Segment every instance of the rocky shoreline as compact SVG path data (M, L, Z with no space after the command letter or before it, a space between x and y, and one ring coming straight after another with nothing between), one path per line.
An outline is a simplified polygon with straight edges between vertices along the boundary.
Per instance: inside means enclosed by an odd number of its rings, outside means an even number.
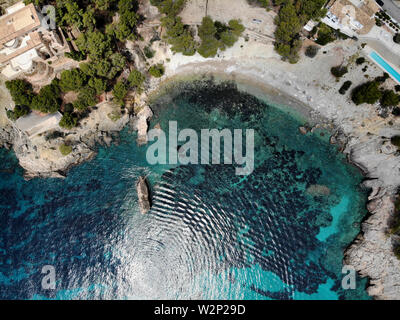
M383 119L376 115L376 106L355 106L344 96L338 94L339 85L330 74L330 68L342 62L356 53L356 46L348 40L326 46L326 54L321 53L313 60L304 57L296 66L281 61L273 50L273 45L248 44L243 39L232 48L227 50L220 58L204 59L199 56L185 57L179 54L172 55L170 51L158 57L161 61L167 60L166 75L161 79L152 79L141 98L141 111L134 117L124 116L116 122L109 121L105 107L94 110L93 121L85 124L73 132L64 132L73 144L73 150L68 157L52 159L50 150L61 142L56 139L44 149L39 149L11 126L0 131L0 145L9 149L13 146L15 152L26 172L26 177L63 177L71 166L84 162L95 156L95 149L97 144L109 145L122 129L128 125L133 129L139 131L139 143L145 143L145 133L147 129L147 120L153 115L146 102L152 94L156 94L164 85L180 76L221 75L238 83L238 88L258 97L270 97L275 104L286 105L304 118L309 120L311 126L320 125L336 133L331 136L331 143L336 144L347 157L349 162L359 168L366 177L364 187L372 189L367 206L369 214L361 227L361 232L352 244L346 249L344 262L354 267L361 276L370 278L368 293L376 299L400 299L400 261L394 256L392 249L393 241L399 240L387 233L388 223L393 212L393 200L400 182L400 162L395 150L391 149L388 142L391 136L400 133L400 121L391 118ZM371 77L380 75L381 71L370 65ZM363 80L356 72L351 80L356 84ZM241 50L244 45L248 46L248 51Z
M365 177L363 187L370 189L369 201L366 206L366 219L362 222L360 233L344 252L344 263L353 266L361 276L370 278L367 293L375 299L400 299L400 262L393 252L393 242L398 241L397 237L388 234L388 224L394 212L394 200L400 181L400 163L398 154L390 143L390 137L400 133L400 122L395 118L383 119L377 115L377 107L368 105L356 106L348 99L338 94L339 85L330 79L329 67L338 63L327 60L324 56L310 69L309 61L303 61L294 66L283 63L271 54L271 57L229 57L229 59L214 59L207 63L192 58L185 61L172 60L175 64L170 73L171 77L177 74L187 75L192 70L196 70L196 74L217 74L238 82L238 88L261 98L269 95L277 105L290 100L289 107L300 113L303 119L308 119L312 126L321 126L333 132L330 142L339 146L340 151L345 154L349 163L359 168ZM346 50L349 56L354 54L344 41L339 47ZM325 75L313 74L308 70L313 70L321 64L321 70ZM323 87L314 79L319 78L330 84ZM334 52L338 48L332 45L329 50ZM380 71L375 71L378 76Z

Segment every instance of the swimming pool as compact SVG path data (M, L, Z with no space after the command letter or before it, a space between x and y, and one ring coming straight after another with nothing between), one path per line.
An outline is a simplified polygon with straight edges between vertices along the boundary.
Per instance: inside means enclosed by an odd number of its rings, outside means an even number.
M396 81L400 83L400 74L392 67L378 54L374 51L373 50L370 54L370 57L392 76Z

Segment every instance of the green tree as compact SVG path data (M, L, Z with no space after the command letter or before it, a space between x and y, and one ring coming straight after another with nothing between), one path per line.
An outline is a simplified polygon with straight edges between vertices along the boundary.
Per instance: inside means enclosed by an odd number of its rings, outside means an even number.
M88 6L90 7L87 7L85 12L83 13L82 14L82 23L84 27L90 31L93 31L95 27L96 23L95 15L95 11L93 7L92 6Z
M221 44L215 37L217 33L217 29L214 23L211 18L207 16L203 18L201 26L199 26L198 31L199 36L201 39L201 44L198 50L199 54L206 58L210 57L214 57L216 55Z
M320 44L320 45L324 46L327 44L336 40L336 36L334 30L330 27L325 24L321 23L318 32L318 37L316 41L316 43Z
M314 45L311 45L306 48L305 55L310 58L314 58L317 54L319 50L319 47Z
M96 91L93 87L86 86L81 89L78 95L78 99L73 103L75 109L80 110L80 111L85 110L90 106L96 105L97 102L96 97Z
M66 23L68 25L74 26L80 29L83 27L82 16L84 12L83 11L79 6L77 2L69 0L66 0L62 2L57 4L61 4L63 8L65 8L66 11L62 17L62 23Z
M384 107L395 106L399 104L399 95L398 95L394 92L391 90L387 90L383 91L381 100L380 101L382 107Z
M74 91L78 90L83 87L86 82L87 78L85 74L79 69L73 69L71 70L65 70L61 73L60 86L60 87L63 92Z
M116 36L118 40L123 41L127 39L132 40L136 39L135 32L136 34L136 26L139 20L139 16L136 12L137 8L137 2L129 0L120 0L118 3L118 12L120 16L119 22L114 31Z
M115 53L110 56L110 58L111 64L119 71L123 70L126 65L126 58L122 55L119 53Z
M83 33L77 38L76 43L80 51L88 53L90 58L94 60L105 58L107 58L113 53L113 49L112 40L109 36L97 30L91 32Z
M193 37L191 30L188 26L183 25L181 18L172 16L167 16L162 19L162 24L166 29L166 34L165 38L168 43L172 46L171 50L175 52L181 52L185 55L190 56L195 54L196 50L197 44Z
M95 0L93 1L95 6L98 10L105 11L109 10L116 2L115 0Z
M395 146L399 148L400 148L400 136L393 136L391 139L391 143ZM400 204L399 202L398 207Z
M222 33L221 34L221 39L220 39L224 46L225 47L232 47L235 43L237 41L237 37L234 35L232 31L229 30Z
M34 96L34 91L33 93L32 85L28 82L24 80L18 79L14 80L8 81L5 82L6 87L9 91L12 98L16 105L22 105L29 106Z
M338 65L340 66L332 67L331 70L331 74L337 78L340 78L347 73L348 73L348 68L345 66Z
M9 119L15 121L19 118L29 114L31 111L31 109L27 106L22 106L16 105L14 108L14 110L7 110L6 114Z
M154 65L149 68L149 73L154 77L158 78L162 77L165 71L165 69L163 65L161 64L156 64L158 65Z
M107 87L107 81L101 78L93 77L91 77L88 82L89 87L93 88L96 92L97 95L99 95L105 91Z
M228 24L229 24L229 28L232 30L233 34L237 36L237 37L241 36L241 35L245 29L245 28L240 22L240 20L232 19L234 20L230 20Z
M371 81L363 84L354 89L352 93L352 101L357 105L359 105L363 103L373 104L380 100L382 96L382 94L379 88L379 84L375 81Z
M209 37L214 37L217 32L217 30L212 19L208 16L207 16L203 18L202 22L203 23L199 26L198 31L199 36L201 39Z
M131 87L138 88L142 88L142 86L145 80L145 77L140 71L136 70L132 70L130 74L127 79Z
M38 110L44 113L51 113L55 112L59 109L61 105L61 101L60 97L61 91L58 86L54 84L50 84L45 86L41 88L39 94L34 97L31 104L32 109Z
M288 2L281 8L278 15L275 20L277 27L275 31L275 48L277 52L281 55L284 60L288 60L293 63L297 62L298 58L298 52L301 46L301 42L297 40L298 34L301 29L301 24L298 16L294 6L293 6L292 2Z
M123 101L126 96L128 92L128 88L124 81L120 81L115 84L115 85L112 92L114 97L118 103L122 105L123 103Z
M71 129L77 125L78 121L78 120L75 114L67 112L65 112L59 123L59 124L62 128Z

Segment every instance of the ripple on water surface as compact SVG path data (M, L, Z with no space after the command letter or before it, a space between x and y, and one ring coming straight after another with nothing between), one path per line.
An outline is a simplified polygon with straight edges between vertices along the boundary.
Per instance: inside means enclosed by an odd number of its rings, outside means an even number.
M237 90L233 83L196 82L179 84L156 99L152 106L156 114L151 125L160 124L163 129L168 128L168 120L177 121L179 128L255 129L255 171L247 177L236 176L234 165L149 166L146 161L146 147L136 147L135 134L123 130L120 145L100 150L96 159L72 169L66 180L48 179L23 180L22 173L13 154L1 150L0 193L0 298L117 299L132 298L278 299L326 299L351 298L366 299L365 282L357 279L357 290L341 290L343 251L359 231L354 224L362 219L366 198L365 191L358 188L362 178L329 143L314 135L303 136L298 131L300 122L280 109ZM139 175L148 175L152 185L153 207L148 215L142 216L138 209L135 182ZM41 267L47 264L55 266L57 283L55 291L41 290ZM315 184L329 188L329 195L311 194L306 190Z

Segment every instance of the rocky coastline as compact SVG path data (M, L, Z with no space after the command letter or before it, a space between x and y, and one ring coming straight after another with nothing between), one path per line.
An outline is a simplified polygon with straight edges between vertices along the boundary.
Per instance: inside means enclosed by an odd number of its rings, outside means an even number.
M239 88L259 97L270 97L275 104L285 105L299 113L309 120L310 127L321 126L334 132L330 140L334 144L347 156L349 162L359 168L365 175L364 187L371 189L367 210L366 218L361 227L361 232L344 253L344 263L353 266L361 276L369 278L368 294L377 299L400 299L400 261L393 254L392 247L397 238L389 235L387 231L394 207L393 200L400 182L400 162L396 151L389 146L390 137L400 133L400 121L391 118L383 119L376 115L376 106L354 106L347 97L338 95L339 84L331 77L329 69L347 59L356 53L356 46L348 40L326 46L326 54L321 53L313 60L305 58L296 66L281 61L273 50L273 45L266 45L247 43L242 40L220 57L211 59L204 59L197 55L193 57L184 57L179 54L173 55L169 50L156 58L166 62L166 75L161 79L152 79L141 97L141 110L134 116L125 115L115 123L106 117L105 105L94 111L93 120L85 124L73 132L64 132L64 139L69 139L74 149L67 157L52 157L51 149L61 142L56 139L41 148L10 125L0 130L0 146L8 149L13 148L22 166L26 171L26 178L39 177L63 177L71 166L84 162L95 156L96 144L108 145L118 137L118 132L128 125L131 129L139 131L139 143L144 145L148 126L148 120L152 115L148 102L149 97L157 92L166 83L184 75L221 75L237 82ZM371 76L380 75L381 71L375 69L370 65ZM361 77L356 73L352 80L356 85ZM247 51L242 50L243 45L249 46Z

